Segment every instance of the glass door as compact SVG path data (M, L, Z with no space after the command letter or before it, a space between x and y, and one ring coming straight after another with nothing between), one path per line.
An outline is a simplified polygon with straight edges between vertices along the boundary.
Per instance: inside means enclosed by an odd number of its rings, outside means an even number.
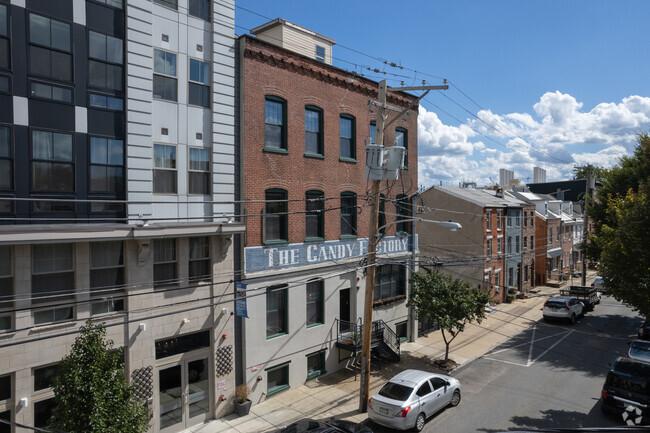
M210 383L208 358L201 358L192 360L185 360L175 365L159 369L159 413L160 431L171 432L180 431L202 422L208 418L210 410Z

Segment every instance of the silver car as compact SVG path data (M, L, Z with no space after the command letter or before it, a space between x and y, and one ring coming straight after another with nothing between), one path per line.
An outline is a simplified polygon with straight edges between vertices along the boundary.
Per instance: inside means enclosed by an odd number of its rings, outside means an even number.
M461 399L461 386L458 380L449 376L416 370L405 370L394 377L382 387L380 391L370 398L368 406L368 417L378 424L398 430L406 430L412 428L419 432L423 429L426 419L449 405L454 406L458 405Z

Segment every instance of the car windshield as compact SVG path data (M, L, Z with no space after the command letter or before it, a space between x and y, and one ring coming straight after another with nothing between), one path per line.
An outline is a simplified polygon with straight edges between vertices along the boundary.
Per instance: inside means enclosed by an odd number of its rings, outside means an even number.
M388 398L396 400L403 401L407 400L413 391L413 388L404 385L388 382L383 386L379 392L379 395Z
M631 357L646 358L650 358L650 342L635 342L631 345L629 353Z
M619 374L616 372L609 372L605 385L641 394L648 394L648 383L646 379L647 378L631 376L624 374Z

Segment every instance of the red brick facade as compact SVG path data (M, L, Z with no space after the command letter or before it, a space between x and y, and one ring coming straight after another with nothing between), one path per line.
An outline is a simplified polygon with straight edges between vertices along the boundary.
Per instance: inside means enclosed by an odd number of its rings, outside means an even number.
M274 187L288 192L288 243L301 243L305 241L305 193L310 190L323 191L325 199L325 240L341 239L340 196L342 192L354 192L357 196L357 237L367 237L371 207L368 198L372 183L365 178L365 144L368 139L370 122L375 120L376 112L368 112L368 101L377 99L377 83L244 35L240 40L241 59L240 82L243 116L241 125L243 149L242 189L247 223L246 247L263 245L263 218L265 191ZM388 200L395 200L399 194L409 195L417 191L417 103L405 120L401 117L386 129L384 144L393 145L396 127L407 130L408 170L401 170L399 181L382 182L381 192ZM265 150L265 96L276 96L286 101L287 150L283 153ZM305 109L307 105L321 108L323 116L323 157L305 156ZM353 116L355 120L356 162L340 160L339 118L343 114ZM405 109L416 98L405 93L388 92L387 104ZM387 223L395 220L396 204L388 202L385 206ZM395 234L395 224L387 228L387 235Z
M538 259L535 244L535 204L524 204L522 211L522 246L521 285L523 293L528 293L531 288L535 287L535 273L534 269L535 263Z
M505 232L505 209L489 208L484 208L483 222L485 235L484 240L485 260L484 269L490 268L489 272L484 271L485 286L491 288L491 296L494 303L501 303L505 301L506 292L505 287L505 275L504 271L505 249L505 238L499 236L503 236ZM502 245L501 251L498 250L499 238L501 239Z

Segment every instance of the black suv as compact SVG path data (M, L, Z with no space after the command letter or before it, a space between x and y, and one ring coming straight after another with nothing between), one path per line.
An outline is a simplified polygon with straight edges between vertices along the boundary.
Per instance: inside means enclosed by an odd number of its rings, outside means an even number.
M644 424L650 422L650 363L648 363L628 358L618 357L612 364L608 373L602 392L602 410L609 413L621 414L630 406L641 409Z

